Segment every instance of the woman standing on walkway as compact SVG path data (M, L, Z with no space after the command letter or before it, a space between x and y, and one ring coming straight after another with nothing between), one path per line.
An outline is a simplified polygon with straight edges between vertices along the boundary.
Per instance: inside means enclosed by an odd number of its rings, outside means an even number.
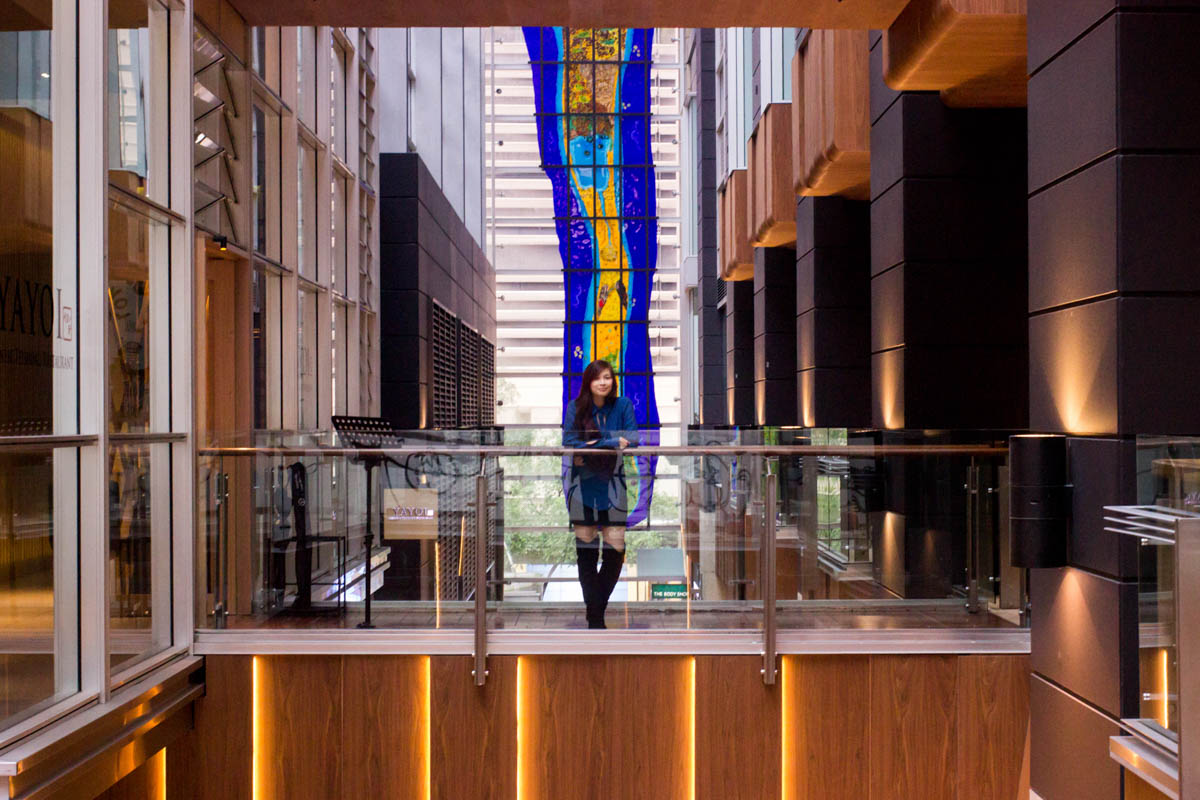
M626 517L628 513L627 489L622 455L617 453L577 454L570 458L566 484L566 502L574 531L580 582L586 607L588 628L605 628L604 613L624 563ZM630 445L636 434L637 425L632 401L619 395L616 378L609 362L598 360L588 365L583 374L579 394L565 409L563 423L563 446L573 448L622 449Z

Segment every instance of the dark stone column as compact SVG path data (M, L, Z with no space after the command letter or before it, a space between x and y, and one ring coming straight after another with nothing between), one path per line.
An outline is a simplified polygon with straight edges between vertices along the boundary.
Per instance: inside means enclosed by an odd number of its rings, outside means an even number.
M1027 424L1027 336L1023 320L1026 303L1025 111L1018 109L946 109L937 93L891 92L881 81L881 43L872 49L871 220L871 338L874 424L888 428L1022 428Z
M797 417L796 386L796 341L795 330L796 308L796 253L791 247L759 248L754 249L755 264L753 285L755 422L759 425L795 425Z
M1028 145L1030 426L1035 430L1067 433L1074 504L1067 568L1032 572L1034 694L1053 702L1032 702L1031 787L1045 800L1085 797L1112 800L1122 797L1120 769L1107 757L1107 735L1117 733L1116 719L1139 715L1136 554L1132 540L1103 531L1102 505L1149 501L1138 497L1136 436L1140 434L1194 433L1200 429L1200 408L1194 399L1200 368L1195 352L1200 336L1200 270L1195 269L1200 239L1194 208L1200 189L1200 88L1200 2L1153 5L1131 2L1062 3L1055 0L1031 0L1028 11L1029 114ZM1082 614L1093 623L1081 629Z
M694 47L691 58L696 96L692 102L698 103L698 122L693 145L698 156L697 196L698 222L698 294L700 301L698 343L700 423L707 425L727 423L726 405L724 328L718 308L718 282L720 275L718 253L716 129L715 30L698 28L694 33Z
M837 197L804 197L797 203L796 288L796 314L798 423L806 427L866 427L871 425L870 332L870 203Z
M726 284L725 317L727 422L731 425L755 425L754 387L754 286L752 281L733 281Z

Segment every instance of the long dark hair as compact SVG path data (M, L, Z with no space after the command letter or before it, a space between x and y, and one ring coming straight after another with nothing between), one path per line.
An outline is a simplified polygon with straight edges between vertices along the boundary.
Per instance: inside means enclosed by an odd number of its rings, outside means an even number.
M592 414L593 404L591 385L604 371L608 371L613 377L613 383L608 398L614 400L619 396L618 385L616 374L609 362L602 360L595 360L589 364L583 373L579 392L575 401L575 430L580 431L597 430Z

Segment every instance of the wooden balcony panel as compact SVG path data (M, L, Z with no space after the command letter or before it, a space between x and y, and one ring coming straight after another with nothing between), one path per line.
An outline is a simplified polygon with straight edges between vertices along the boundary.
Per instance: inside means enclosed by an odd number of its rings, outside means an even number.
M754 187L751 230L754 246L777 247L792 244L796 239L795 209L796 198L792 181L792 105L788 103L777 103L767 106L760 120L757 131L752 139L754 143L751 181Z
M728 281L746 280L753 278L753 256L747 225L748 219L747 170L734 170L730 175L722 191L719 220L721 235L721 253L722 277Z
M811 33L798 59L794 74L802 80L802 130L794 135L803 154L795 192L808 196L825 196L836 195L863 200L869 199L870 165L869 70L869 33L865 31L840 31L818 30Z
M884 35L884 70L886 83L896 90L941 91L946 104L957 107L1020 107L1026 104L1027 73L1026 68L1026 0L912 0Z

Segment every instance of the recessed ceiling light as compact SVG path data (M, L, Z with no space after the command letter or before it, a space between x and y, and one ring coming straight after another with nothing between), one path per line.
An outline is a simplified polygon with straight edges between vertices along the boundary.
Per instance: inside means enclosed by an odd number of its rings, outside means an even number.
M50 74L46 72L44 72L40 74L43 79L48 79L50 78Z

